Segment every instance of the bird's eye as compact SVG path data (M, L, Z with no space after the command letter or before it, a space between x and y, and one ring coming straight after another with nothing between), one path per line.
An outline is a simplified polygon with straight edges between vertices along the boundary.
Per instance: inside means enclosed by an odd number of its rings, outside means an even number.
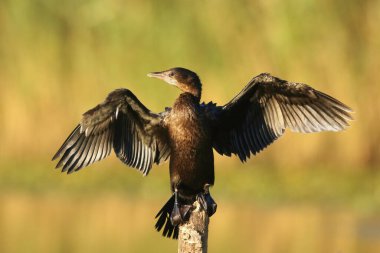
M169 77L173 77L174 75L173 71L172 73L171 71L169 74Z

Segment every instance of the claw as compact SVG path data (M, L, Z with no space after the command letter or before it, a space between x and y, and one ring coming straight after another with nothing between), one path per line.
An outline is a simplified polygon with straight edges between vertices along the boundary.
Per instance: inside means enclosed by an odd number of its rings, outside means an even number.
M178 191L179 190L175 189L174 194L174 205L172 211L170 215L170 221L173 226L177 226L184 222L188 220L193 206L189 204L189 200L186 201L179 198ZM209 192L209 185L207 183L204 187L204 191L196 195L196 199L204 210L206 211L210 218L216 211L217 205L211 196ZM193 199L191 202L195 201Z
M199 193L197 196L197 200L200 204L204 210L207 210L207 202L205 198L205 195L203 193Z
M183 221L181 215L180 211L179 206L178 204L175 204L172 212L170 218L170 220L173 226L177 226L178 225Z
M175 201L174 205L170 218L170 220L173 226L177 226L178 225L183 221L180 210L180 206L178 202L178 192L176 188L174 193Z
M215 213L217 209L217 205L215 201L213 199L209 193L208 193L204 195L204 197L206 201L207 205L207 209L204 210L207 210L208 216L210 217Z
M177 188L174 193L174 199L175 197L174 206L172 212L170 216L170 220L173 226L176 226L180 224L189 219L190 211L192 207L192 205L188 205L179 203L178 194Z
M180 208L180 213L183 221L187 221L189 219L190 211L192 207L192 205L181 205Z
M204 193L200 193L197 195L197 199L198 201L201 205L203 209L207 211L208 216L210 217L216 212L217 206L216 202L214 201L209 192L209 186L211 185L206 184L204 188Z

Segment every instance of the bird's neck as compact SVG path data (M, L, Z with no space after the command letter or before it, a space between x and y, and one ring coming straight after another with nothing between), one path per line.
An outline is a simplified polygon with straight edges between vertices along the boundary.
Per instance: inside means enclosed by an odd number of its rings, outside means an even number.
M179 101L184 101L182 100L189 101L193 101L190 103L194 103L194 102L199 104L200 102L200 91L199 94L194 92L194 93L186 91L184 91L184 92L180 94L179 99Z
M201 96L201 88L196 88L198 89L194 89L189 92L190 94L196 98L199 103Z
M179 84L179 88L185 93L182 94L186 94L186 93L190 94L198 100L198 102L200 101L202 89L201 86L201 84L197 85L190 85L192 86L187 85Z

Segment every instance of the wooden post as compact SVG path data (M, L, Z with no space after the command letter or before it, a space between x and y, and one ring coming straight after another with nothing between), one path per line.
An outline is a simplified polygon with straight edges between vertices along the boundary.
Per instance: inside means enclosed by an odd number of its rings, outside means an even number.
M178 253L207 253L208 231L209 218L206 212L202 207L198 201L193 202L193 209L190 215L189 221L185 223L180 225L179 229L178 246Z

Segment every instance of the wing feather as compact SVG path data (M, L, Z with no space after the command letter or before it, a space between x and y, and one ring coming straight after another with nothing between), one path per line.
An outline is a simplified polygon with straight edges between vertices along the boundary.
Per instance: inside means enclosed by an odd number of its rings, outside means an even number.
M166 160L170 155L170 150L163 120L171 109L169 108L164 112L159 114L155 114L151 112L137 99L133 93L126 89L119 89L110 93L104 102L100 104L83 114L83 117L80 123L69 136L54 156L53 160L60 158L56 168L62 167L62 172L72 173L95 162L103 159L109 155L113 149L120 160L126 164L139 170L146 176L154 163L158 164Z
M286 128L296 132L307 133L325 131L340 131L348 127L349 123L352 119L352 110L347 106L338 100L305 84L300 83L288 82L265 73L253 78L242 91L233 98L230 102L223 106L216 106L214 103L202 104L207 116L210 120L215 131L214 141L213 145L216 151L223 155L228 155L235 154L243 161L250 157L250 153L256 154L269 145L283 134Z

